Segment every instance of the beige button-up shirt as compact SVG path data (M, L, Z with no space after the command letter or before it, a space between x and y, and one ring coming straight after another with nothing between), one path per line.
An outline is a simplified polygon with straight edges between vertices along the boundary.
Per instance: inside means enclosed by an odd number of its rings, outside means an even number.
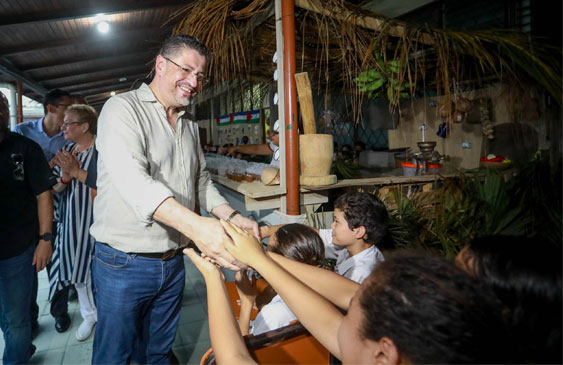
M179 112L176 130L168 123L164 107L157 100L149 87L144 83L139 89L112 97L105 104L99 117L96 147L99 153L97 182L98 194L94 203L94 222L91 228L91 233L97 241L103 242L123 252L163 252L176 247L187 239L176 230L153 220L153 213L164 200L172 196L181 204L193 211L197 201L207 212L226 202L214 186L205 167L205 161L200 145L197 125L185 111Z

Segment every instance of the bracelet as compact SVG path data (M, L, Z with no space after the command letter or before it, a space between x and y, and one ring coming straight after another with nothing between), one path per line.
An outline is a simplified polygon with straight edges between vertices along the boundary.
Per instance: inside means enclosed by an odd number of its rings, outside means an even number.
M239 211L235 210L229 215L230 216L226 219L227 220L225 221L230 223L233 218L237 215L242 215Z
M65 181L63 177L61 175L60 182L64 184L69 184L72 180L72 179L68 181Z

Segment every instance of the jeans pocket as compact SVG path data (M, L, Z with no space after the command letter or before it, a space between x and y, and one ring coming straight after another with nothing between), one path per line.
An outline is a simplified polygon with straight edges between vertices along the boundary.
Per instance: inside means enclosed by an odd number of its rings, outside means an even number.
M95 255L95 259L100 263L109 268L114 269L123 269L127 267L129 262L129 256L126 254L117 254L109 252L104 251L96 248Z

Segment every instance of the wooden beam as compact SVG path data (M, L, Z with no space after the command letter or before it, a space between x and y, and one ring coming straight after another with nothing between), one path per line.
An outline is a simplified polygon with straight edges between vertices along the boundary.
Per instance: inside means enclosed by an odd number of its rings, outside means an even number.
M75 8L64 7L60 9L27 13L22 15L6 15L0 16L0 27L5 27L17 25L46 22L60 21L90 17L100 14L108 15L150 10L166 7L177 7L188 4L190 1L182 0L137 0L133 2L113 1L105 1L100 5L101 1L89 2L95 4L94 6Z
M20 81L28 88L32 90L36 93L42 96L47 93L47 89L43 86L39 84L36 80L32 79L27 75L23 73L14 66L9 62L3 58L0 58L0 72L8 75Z
M112 77L110 78L102 79L97 81L73 85L64 87L64 89L72 93L83 93L89 90L109 85L117 84L115 82L119 82L119 78ZM138 73L140 74L127 75L123 76L128 79L122 83L127 84L134 82L138 79L144 78L146 75L146 73Z
M66 76L55 79L48 79L42 80L42 82L52 87L62 87L69 86L73 84L85 83L100 79L101 76L107 79L114 77L118 79L121 77L125 77L128 75L141 73L145 72L150 73L150 66L142 65L133 65L133 66L99 70L92 72L77 74L70 74ZM68 80L68 82L64 82Z
M157 46L153 47L145 47L142 52L137 49L116 48L115 53L107 53L107 49L102 51L83 56L68 57L56 59L48 59L50 61L30 64L20 67L20 70L24 72L32 72L56 67L77 65L84 62L101 61L106 61L127 58L142 58L151 54L156 54L156 50L160 47Z
M373 17L358 15L346 10L339 9L338 11L332 10L327 7L321 7L316 2L309 0L295 0L295 6L307 10L336 19L356 24L361 27L379 32L382 31L387 20L385 19L380 19ZM385 28L391 36L402 37L405 33L405 26L401 25L394 25L396 26L385 27ZM420 42L427 45L431 45L436 44L434 40L428 33L423 33L420 38Z
M112 62L104 63L98 63L88 67L79 67L78 72L71 76L72 77L86 75L99 72L102 70L104 71L116 69L123 69L125 64L125 68L130 68L139 67L150 68L152 64L151 59L154 54L147 54L146 58L137 57L134 62L129 62L122 57L118 60L114 59ZM56 73L41 73L34 78L40 82L68 77L72 72L66 71L60 71Z
M101 47L107 47L108 42L113 42L116 44L125 44L136 41L152 41L160 43L166 36L171 34L172 26L158 27L135 29L118 30L108 35L104 35L93 32L86 36L48 42L41 42L24 44L16 47L0 48L0 56L29 53L44 50L68 46L85 45L92 46L96 43L103 43Z
M129 89L132 84L132 82L127 82L129 83L118 83L101 87L84 91L79 94L81 94L87 97L90 97L98 94L103 93L120 90L129 90Z
M101 100L105 100L112 96L110 95L111 91L110 91L106 92L104 92L88 96L87 99L88 102L92 102L93 103ZM118 90L111 90L116 92L116 94L124 93L125 92L129 91L129 87L124 89Z

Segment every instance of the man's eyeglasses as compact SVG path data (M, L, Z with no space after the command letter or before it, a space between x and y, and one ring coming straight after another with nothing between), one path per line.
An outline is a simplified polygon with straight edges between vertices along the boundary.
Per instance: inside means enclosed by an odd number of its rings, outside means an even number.
M11 154L11 158L12 162L16 167L13 172L13 179L17 181L23 181L24 179L24 160L22 155L18 153L19 154Z
M204 86L208 84L209 80L206 76L200 73L194 73L196 72L192 69L188 67L184 67L173 61L167 57L162 55L161 55L164 59L170 62L174 65L178 67L186 77L195 76L199 84L203 85Z
M65 109L67 108L72 104L66 104L60 103L56 106L58 107L62 107L61 106Z

